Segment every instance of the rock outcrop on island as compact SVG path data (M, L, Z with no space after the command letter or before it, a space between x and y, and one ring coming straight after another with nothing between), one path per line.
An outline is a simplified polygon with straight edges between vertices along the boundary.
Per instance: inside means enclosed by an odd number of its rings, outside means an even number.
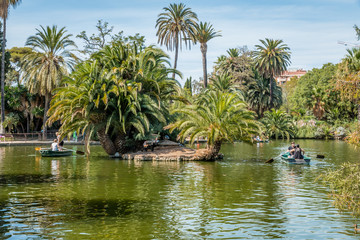
M199 149L197 150L183 146L178 143L167 140L161 140L156 146L153 151L147 150L149 151L141 151L130 153L123 154L120 158L127 160L152 161L198 161L213 160L217 159L206 159L207 151L206 149ZM220 155L218 159L221 159L221 155Z

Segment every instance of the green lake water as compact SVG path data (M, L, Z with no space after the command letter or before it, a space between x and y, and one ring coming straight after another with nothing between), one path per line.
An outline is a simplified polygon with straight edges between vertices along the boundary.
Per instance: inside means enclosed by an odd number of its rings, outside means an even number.
M313 159L310 166L288 165L280 160L279 154L287 148L289 142L281 141L252 145L242 143L224 144L221 151L225 154L224 160L215 162L140 162L108 159L100 146L92 146L92 156L88 159L83 156L75 156L59 158L43 158L35 154L34 147L0 147L0 239L277 239L359 239L360 235L354 234L353 225L357 221L348 213L341 213L334 208L326 187L314 181L319 174L346 161L355 162L359 161L359 149L340 141L299 140L298 142ZM324 154L326 159L315 159L316 154ZM275 158L274 164L263 163L270 158ZM74 145L73 149L84 150Z

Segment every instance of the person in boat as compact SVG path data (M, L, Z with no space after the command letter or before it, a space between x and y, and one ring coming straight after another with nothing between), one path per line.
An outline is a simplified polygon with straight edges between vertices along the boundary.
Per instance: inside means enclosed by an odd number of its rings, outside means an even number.
M291 146L289 146L287 152L291 153L289 154L289 158L291 154L291 157L293 155L293 151L292 150L296 148L295 142L291 142Z
M261 141L261 139L258 135L253 139L256 141Z
M291 150L290 154L292 151L293 153L293 158L296 159L302 159L304 158L304 154L305 154L304 150L300 148L299 144L297 144L295 148L296 149Z
M57 138L58 146L59 151L62 151L64 144L64 142L65 141L61 140L61 136L58 131L57 133L56 131L56 134Z
M58 151L58 140L56 139L54 139L52 144L51 145L51 150L54 151Z

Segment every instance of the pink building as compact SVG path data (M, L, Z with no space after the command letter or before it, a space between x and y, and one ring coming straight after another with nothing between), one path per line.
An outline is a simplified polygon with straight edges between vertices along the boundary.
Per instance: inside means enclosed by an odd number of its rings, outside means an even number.
M298 78L306 74L307 72L307 71L302 69L299 69L295 70L289 70L284 72L279 76L275 77L276 80L279 85L281 85L288 81L293 77L298 77Z

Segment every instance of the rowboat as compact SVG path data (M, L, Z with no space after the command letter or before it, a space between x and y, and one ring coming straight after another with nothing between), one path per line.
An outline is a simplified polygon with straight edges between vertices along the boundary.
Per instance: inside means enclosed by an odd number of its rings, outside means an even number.
M288 152L286 153L281 154L281 159L289 163L290 164L310 164L311 158L306 156L305 155L303 159L301 159L289 158L289 154Z
M49 148L42 148L38 151L40 152L42 157L62 157L69 156L73 155L73 150L64 149L60 151L53 151Z
M253 140L257 143L269 143L269 142L268 138L267 140Z

